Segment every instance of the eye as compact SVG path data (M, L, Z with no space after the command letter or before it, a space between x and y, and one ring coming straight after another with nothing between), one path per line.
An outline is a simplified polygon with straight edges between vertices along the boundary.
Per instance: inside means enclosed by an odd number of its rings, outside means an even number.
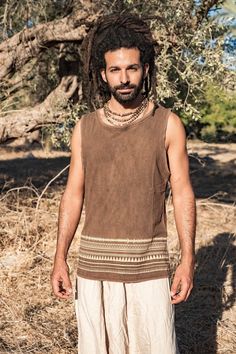
M137 67L132 67L128 69L131 71L136 72L138 70Z
M116 72L120 69L116 68L113 68L109 71L112 72Z

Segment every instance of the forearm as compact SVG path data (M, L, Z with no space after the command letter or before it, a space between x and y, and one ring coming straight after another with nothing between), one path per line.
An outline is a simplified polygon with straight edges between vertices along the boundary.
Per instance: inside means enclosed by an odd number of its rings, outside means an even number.
M56 250L55 259L61 259L66 260L68 251L79 223L83 206L83 193L75 196L66 190L63 195L60 203L58 223L58 227L57 246Z
M173 200L175 221L180 243L181 253L181 262L189 263L194 262L195 246L196 221L196 206L194 194L190 185L185 186L187 187L182 188L180 193L176 195L173 195Z

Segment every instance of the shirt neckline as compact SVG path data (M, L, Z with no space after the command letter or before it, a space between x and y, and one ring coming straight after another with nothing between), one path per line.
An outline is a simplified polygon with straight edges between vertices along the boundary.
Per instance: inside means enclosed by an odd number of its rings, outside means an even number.
M118 129L123 130L130 128L139 124L143 122L151 116L154 116L155 113L158 108L160 108L160 106L154 103L154 106L150 112L146 114L141 118L138 120L133 122L128 125L122 126L116 126L110 125L104 122L104 121L101 116L98 112L98 110L95 111L96 117L100 124L104 127L110 129Z

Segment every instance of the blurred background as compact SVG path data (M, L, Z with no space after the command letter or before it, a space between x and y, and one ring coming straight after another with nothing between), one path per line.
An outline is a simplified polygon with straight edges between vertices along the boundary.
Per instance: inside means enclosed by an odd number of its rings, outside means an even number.
M116 11L124 13L128 11L138 14L150 24L156 44L157 88L158 102L176 112L183 121L186 131L192 181L197 200L198 223L197 227L195 287L187 303L176 306L176 323L178 340L181 354L231 354L236 354L235 269L236 251L235 236L235 204L236 108L236 1L175 1L158 1L106 0L102 1L76 0L1 0L0 5L0 222L0 275L1 279L0 298L0 353L77 353L77 330L72 300L65 303L54 298L50 286L50 276L56 240L58 205L66 183L69 161L71 132L77 120L91 109L86 102L82 74L82 43L88 32L100 16ZM168 218L169 250L172 272L179 261L179 250L177 234L175 229L171 193L168 189L166 197ZM75 279L80 233L84 218L84 210L69 257L72 278ZM97 100L92 109L101 105Z

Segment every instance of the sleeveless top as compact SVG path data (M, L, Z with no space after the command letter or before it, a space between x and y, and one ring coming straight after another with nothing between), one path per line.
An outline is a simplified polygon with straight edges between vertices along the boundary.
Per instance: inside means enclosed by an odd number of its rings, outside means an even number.
M80 239L78 269L78 275L89 279L128 282L135 282L165 277L169 276L169 259L167 249L167 232L166 225L165 192L170 174L165 146L165 140L167 121L171 110L158 106L149 114L125 127L112 126L105 123L96 111L81 117L81 150L85 179L85 220Z

